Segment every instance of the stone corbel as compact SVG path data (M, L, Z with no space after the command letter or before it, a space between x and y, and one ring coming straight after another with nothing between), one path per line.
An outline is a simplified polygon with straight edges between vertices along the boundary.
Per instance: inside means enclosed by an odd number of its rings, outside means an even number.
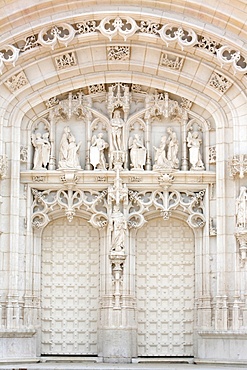
M62 169L61 171L63 172L63 176L61 176L61 181L69 188L70 188L76 185L79 179L79 177L77 175L77 171L72 169L73 170L67 169Z
M242 264L243 265L244 265L247 259L247 229L242 229L244 230L237 230L235 234L235 236L239 244L240 259Z
M234 155L229 161L229 165L230 177L234 177L238 174L240 179L243 179L245 174L246 172L247 174L247 154L241 154L239 155Z

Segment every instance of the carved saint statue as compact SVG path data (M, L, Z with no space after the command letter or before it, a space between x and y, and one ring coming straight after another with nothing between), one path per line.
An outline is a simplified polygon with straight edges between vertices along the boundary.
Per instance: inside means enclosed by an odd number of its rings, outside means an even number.
M114 209L111 218L112 222L111 227L112 231L111 246L111 251L116 252L123 252L124 250L124 244L125 232L127 229L127 222L123 214L119 209L120 208L116 205L115 204Z
M107 142L103 139L103 133L99 133L96 138L95 134L92 138L92 143L90 149L90 163L93 165L94 169L99 169L106 170L106 166L105 151L109 146Z
M113 116L113 117L111 120L111 132L112 140L113 150L117 151L121 151L122 149L122 131L124 122L122 118L121 119L121 114L120 110L115 110Z
M81 167L79 163L79 150L81 143L80 141L77 145L75 139L75 138L71 132L69 127L68 126L64 128L64 130L60 144L59 155L59 162L58 167L61 169L66 169L71 168L80 169Z
M33 170L42 170L46 169L50 159L51 144L49 140L49 133L47 132L42 135L40 132L35 133L32 134L31 139L33 145L35 149L34 153L33 166Z
M146 149L143 144L141 137L137 134L136 134L132 137L130 137L129 142L130 156L131 162L131 166L133 170L139 169L143 170L143 166L145 165L146 159Z
M158 148L154 146L153 148L155 149L155 154L154 161L155 165L161 166L164 165L165 161L167 161L166 156L166 148L167 138L165 135L161 137L161 141L159 146Z
M177 169L179 164L178 153L179 143L177 137L176 132L173 131L172 128L168 128L166 132L170 135L169 136L167 143L168 147L167 152L167 158L171 163L173 168Z
M202 140L198 131L194 131L192 134L189 130L187 138L187 142L189 149L189 160L192 166L191 165L191 170L204 170L205 168L203 163L202 160L200 152L200 148L202 141Z
M241 186L240 189L240 193L236 200L236 225L238 228L245 229L247 225L247 206L246 208L247 202L247 189L245 186Z

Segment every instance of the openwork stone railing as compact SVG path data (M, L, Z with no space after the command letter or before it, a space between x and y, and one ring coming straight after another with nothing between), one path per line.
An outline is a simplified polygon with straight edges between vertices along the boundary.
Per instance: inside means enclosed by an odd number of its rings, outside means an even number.
M243 55L241 55L240 51L229 45L222 45L207 37L199 35L192 29L174 24L162 24L149 21L150 20L137 21L130 17L126 16L120 17L110 17L103 18L101 21L95 20L84 21L72 24L64 23L60 23L56 25L43 28L38 34L28 36L23 40L18 41L15 45L3 45L0 49L0 73L2 73L5 64L11 64L15 65L15 63L23 53L39 46L50 47L54 49L57 44L66 46L74 40L76 36L84 37L100 33L111 40L117 35L126 40L135 34L145 34L152 37L158 37L167 45L177 42L182 48L195 47L202 49L216 56L221 66L226 65L231 65L235 73L247 73L247 63Z

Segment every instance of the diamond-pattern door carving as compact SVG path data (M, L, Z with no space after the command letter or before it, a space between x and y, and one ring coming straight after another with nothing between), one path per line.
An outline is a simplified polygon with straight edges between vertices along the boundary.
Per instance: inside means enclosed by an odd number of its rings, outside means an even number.
M99 240L97 230L89 226L87 222L75 217L71 223L67 222L67 218L61 218L49 224L45 229L43 234L42 251L42 354L78 354L82 355L97 354L97 320L98 298L99 272Z
M180 221L175 219L171 219L167 221L159 218L149 221L143 228L138 231L137 238L137 297L138 319L138 356L193 356L193 319L194 297L194 239L192 231L187 225Z

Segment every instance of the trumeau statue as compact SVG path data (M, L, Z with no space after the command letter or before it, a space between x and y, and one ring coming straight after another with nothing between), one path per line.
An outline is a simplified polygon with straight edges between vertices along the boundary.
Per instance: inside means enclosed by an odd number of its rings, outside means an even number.
M112 140L113 150L117 151L121 151L123 149L122 136L123 133L122 133L124 121L123 120L121 117L121 111L117 109L117 110L114 111L113 116L110 123L111 123L111 132Z
M189 150L189 159L191 166L190 170L204 170L205 168L203 163L202 160L200 152L200 148L202 141L202 140L198 131L194 131L192 134L189 130L187 138L187 143Z
M133 170L143 170L143 166L145 165L146 159L146 149L143 144L141 137L137 134L133 135L135 136L129 138L129 143L131 166Z
M49 140L49 133L47 132L42 135L40 132L35 133L32 134L31 139L33 145L35 149L34 153L33 166L33 170L42 170L47 169L47 165L49 164L50 154L51 148L51 144Z
M106 166L105 151L109 146L109 145L103 138L103 133L100 133L96 136L95 134L92 138L92 143L90 149L90 163L93 165L94 169L98 169L107 170Z
M81 143L80 141L77 145L76 143L75 138L67 125L64 129L64 132L60 143L59 156L59 161L58 165L59 169L73 169L71 168L81 169L81 167L79 161L79 150Z
M127 222L123 214L117 205L115 205L114 208L111 218L111 228L112 232L111 245L111 251L116 252L120 252L124 250L124 243L125 233L127 229Z

